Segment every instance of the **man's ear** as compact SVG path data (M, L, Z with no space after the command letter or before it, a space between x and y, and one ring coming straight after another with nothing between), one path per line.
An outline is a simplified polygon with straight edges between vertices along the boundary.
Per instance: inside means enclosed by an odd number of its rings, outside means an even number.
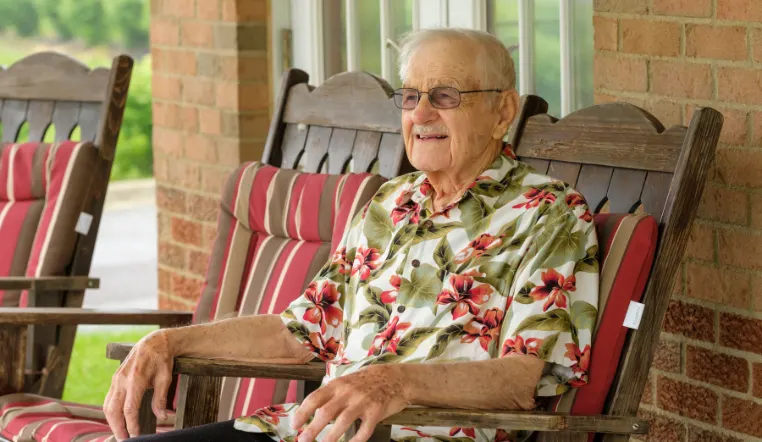
M492 136L495 139L502 139L508 131L518 113L519 105L519 95L515 89L511 89L500 93L500 97L497 101L499 119L494 129Z

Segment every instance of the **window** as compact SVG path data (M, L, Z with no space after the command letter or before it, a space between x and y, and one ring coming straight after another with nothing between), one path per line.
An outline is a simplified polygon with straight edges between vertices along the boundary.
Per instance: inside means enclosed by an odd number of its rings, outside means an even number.
M561 116L593 103L593 0L294 0L290 0L291 24L294 31L294 65L311 73L311 82L317 84L327 77L348 70L365 70L385 78L394 87L401 85L397 73L395 44L405 32L422 27L452 26L487 30L497 36L511 51L516 63L519 94L536 94L548 101L551 115Z

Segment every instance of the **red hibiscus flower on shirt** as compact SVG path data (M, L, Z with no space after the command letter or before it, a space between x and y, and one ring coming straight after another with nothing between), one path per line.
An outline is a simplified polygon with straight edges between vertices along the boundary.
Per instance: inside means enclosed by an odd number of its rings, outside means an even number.
M522 336L518 335L513 339L506 339L502 349L501 356L504 356L510 354L520 354L538 356L539 347L542 345L543 339L535 338L529 338L525 340Z
M461 338L461 342L466 343L470 343L477 339L484 351L489 351L489 346L492 341L498 338L500 331L500 327L505 313L500 308L491 308L486 311L483 316L474 318L463 327L467 334Z
M499 246L503 243L501 239L490 234L485 233L480 235L473 240L462 250L455 256L454 261L456 263L462 263L481 256L489 250Z
M495 437L494 442L513 442L514 440L513 438L506 430L502 429L497 429Z
M371 248L367 248L361 245L357 248L351 272L351 276L353 276L359 272L361 281L364 281L368 279L371 271L376 269L380 264L379 260L380 258L380 254L377 249Z
M324 282L320 291L318 291L316 282L311 282L305 292L305 296L314 306L306 310L302 318L314 324L319 324L322 333L325 333L328 321L333 327L338 326L341 322L343 313L341 308L333 305L339 300L339 293L336 287L331 281Z
M318 354L319 358L324 361L333 361L337 355L341 350L341 345L336 339L332 337L327 340L325 340L323 335L319 333L310 333L309 337L309 341L303 345L311 352Z
M341 274L349 274L351 270L352 265L347 261L346 254L346 247L342 246L335 251L332 258L332 264L338 266L338 272Z
M480 310L478 306L487 302L490 298L492 291L491 285L483 284L474 287L474 277L466 275L451 275L449 281L454 291L450 289L445 289L437 296L437 304L442 305L457 304L452 312L453 320L460 318L470 312L473 315L478 315Z
M543 203L551 203L555 202L556 198L554 194L546 190L541 190L536 188L532 188L522 195L528 200L525 202L514 205L513 208L534 208L539 206Z
M396 301L401 284L401 280L400 276L395 274L390 277L389 281L393 288L392 290L383 291L380 296L381 301L386 304L390 304Z
M452 437L456 435L460 432L462 431L465 435L471 438L475 438L476 437L474 428L472 428L454 427L450 429L450 434L449 432L450 437Z
M396 353L398 344L404 331L411 327L411 323L399 323L399 317L395 316L382 331L377 334L372 343L368 355L376 355L382 353Z
M272 405L265 407L261 408L254 413L254 415L259 417L266 422L274 425L278 425L281 417L287 417L289 413L287 413L282 405Z
M392 209L391 216L394 225L398 224L409 213L411 212L410 223L414 224L418 224L420 217L420 205L411 198L413 193L410 189L405 191L401 192L395 201L396 207Z
M579 194L570 194L566 196L565 201L568 206L573 209L574 208L582 205L586 205L587 203L583 196ZM592 221L593 217L588 208L579 218L583 220L588 222Z
M419 190L422 195L427 196L433 191L433 187L428 179L429 178L424 178L419 187Z
M591 348L589 344L581 351L577 345L573 343L569 343L565 345L567 350L564 356L569 359L575 361L571 367L573 371L578 377L569 381L569 384L573 387L579 387L587 384L587 380L584 380L589 370L590 360L590 352Z
M551 268L542 273L542 280L544 285L537 286L530 292L530 296L536 301L545 300L542 311L547 311L553 305L559 308L566 308L568 305L566 292L572 291L576 291L576 279L574 275L565 277Z
M414 428L406 427L401 427L401 430L412 432L416 433L420 438L430 438L433 437L429 434L418 430Z
M507 143L505 143L502 152L502 154L507 156L512 159L516 160L517 158L514 151L513 150L511 145Z

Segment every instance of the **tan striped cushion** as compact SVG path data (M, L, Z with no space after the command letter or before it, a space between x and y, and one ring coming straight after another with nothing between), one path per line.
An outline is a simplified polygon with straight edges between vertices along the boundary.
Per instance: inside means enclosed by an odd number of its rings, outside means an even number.
M291 301L300 295L331 254L351 219L374 194L385 180L380 176L369 174L355 174L335 175L303 173L255 163L249 163L240 167L229 179L223 195L216 239L203 293L195 314L195 321L201 322L233 316L281 312ZM286 399L289 383L262 379L229 379L223 381L220 414L222 420L249 414L260 407Z
M65 142L55 144L39 143L7 144L0 146L0 276L54 276L63 274L71 260L77 236L74 230L79 214L83 209L93 174L93 168L98 157L95 147L91 143ZM0 291L0 306L26 306L26 294L16 291Z
M554 406L555 411L566 412L577 415L594 415L602 412L605 400L613 381L619 362L624 342L629 329L623 326L624 318L630 302L640 300L648 280L656 249L658 233L658 224L652 216L631 214L596 214L594 220L598 237L601 257L600 288L597 326L594 335L593 347L605 350L593 352L589 364L589 381L587 385L578 389L574 389L564 395Z

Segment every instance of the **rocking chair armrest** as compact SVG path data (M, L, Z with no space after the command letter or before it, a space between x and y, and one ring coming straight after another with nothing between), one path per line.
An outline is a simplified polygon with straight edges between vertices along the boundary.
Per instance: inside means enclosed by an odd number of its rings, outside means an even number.
M34 307L30 308L0 308L0 325L78 325L82 324L93 325L158 325L163 327L184 325L190 323L192 319L192 313L171 311L132 309L120 309L116 310L69 308L65 307L47 308Z
M199 358L179 357L174 360L174 373L195 376L241 377L318 381L322 381L326 369L325 362L311 362L307 364L289 364L259 363ZM108 343L106 354L108 359L123 360L131 350L134 344L114 343Z
M0 290L32 290L38 293L65 290L82 290L99 288L101 281L97 278L91 278L87 276L56 276L34 277L13 277L0 277Z
M500 428L515 430L522 430L548 432L583 432L625 434L648 434L648 421L637 417L600 415L592 416L572 416L561 413L538 411L525 412L513 411L496 411L429 408L408 408L383 420L380 425L424 426L453 427Z

